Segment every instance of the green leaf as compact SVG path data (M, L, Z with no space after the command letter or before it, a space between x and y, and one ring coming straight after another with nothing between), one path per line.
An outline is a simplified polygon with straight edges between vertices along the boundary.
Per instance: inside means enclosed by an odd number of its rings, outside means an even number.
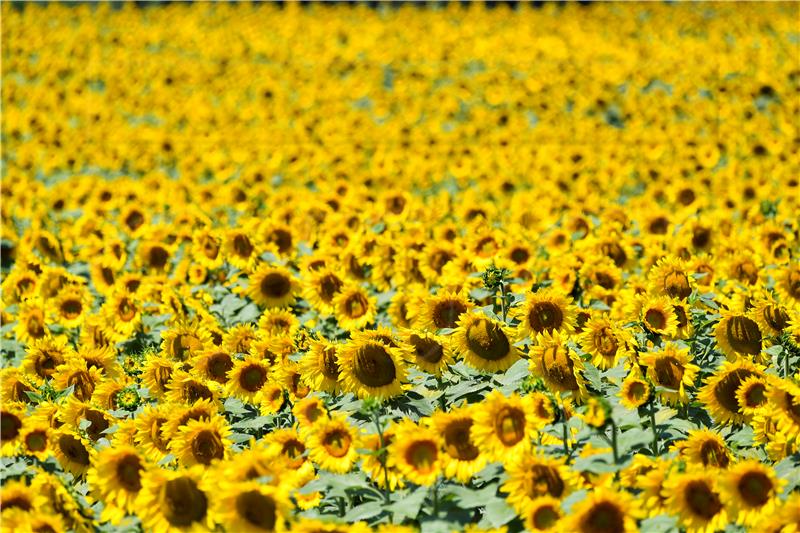
M497 484L493 484L479 489L471 489L466 487L455 485L441 489L443 494L449 494L453 496L457 504L462 508L476 508L484 506L486 502L496 498L497 490Z
M370 501L352 508L351 510L344 515L343 520L349 522L354 522L375 517L383 512L384 506L383 502L374 501Z
M428 487L419 487L411 493L397 494L399 499L393 503L388 508L393 512L395 522L401 523L408 518L413 519L417 517L429 491Z
M507 504L506 499L496 498L488 502L485 507L485 518L493 527L498 528L506 524L512 520L517 516L516 512Z
M643 520L641 524L641 531L646 531L652 533L667 533L678 532L677 520L676 516L663 514Z

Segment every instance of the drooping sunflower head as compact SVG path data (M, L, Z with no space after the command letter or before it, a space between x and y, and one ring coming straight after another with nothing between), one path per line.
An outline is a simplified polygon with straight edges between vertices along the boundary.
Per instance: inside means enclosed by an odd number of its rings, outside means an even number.
M463 314L469 312L475 305L464 296L453 292L444 291L434 296L429 297L425 302L423 312L417 316L417 327L435 332L441 329L452 329L456 327L458 321Z
M659 387L663 389L658 393L660 398L667 403L686 403L689 399L685 388L693 386L695 377L700 370L698 366L690 363L689 348L681 348L674 343L667 343L665 347L661 350L644 354L639 359L641 364L647 367L647 376Z
M337 352L338 344L324 340L318 341L311 341L310 348L303 356L300 362L300 370L303 380L312 390L329 392L335 394L340 388L339 378L341 371L339 365Z
M531 436L535 430L536 422L531 412L529 397L520 397L514 394L509 397L504 396L500 391L495 390L484 399L482 409L476 411L474 415L474 423L471 428L471 437L482 454L486 455L489 460L506 460L523 453L529 448Z
M404 336L405 343L407 347L408 360L410 361L420 369L438 376L453 362L454 358L452 350L446 337L433 334L429 332L410 330Z
M735 360L740 357L755 356L761 353L762 345L762 335L757 322L742 313L731 311L724 311L721 319L715 328L715 338L718 345L725 354L729 360Z
M486 458L475 444L471 436L471 429L474 423L474 409L468 406L463 406L452 410L446 413L442 412L435 412L432 418L433 426L443 441L442 446L444 453L442 457L444 465L444 475L449 478L457 480L461 483L467 483L486 463Z
M769 297L765 297L757 300L754 306L748 314L749 318L755 321L759 328L763 337L780 336L789 325L791 318L789 313L785 307L779 304Z
M549 458L537 453L525 453L505 462L508 479L501 489L508 494L507 500L517 511L522 512L539 498L546 497L561 499L570 493L574 487L575 478L564 465L563 459Z
M727 468L730 463L732 456L724 440L719 433L704 429L691 431L686 439L675 444L676 448L690 466L709 468Z
M667 257L659 261L651 270L648 276L650 287L654 294L662 295L681 300L686 300L691 294L695 284L694 278L690 276L688 268L681 259L673 257Z
M487 372L505 371L519 359L519 350L514 346L511 332L504 323L477 312L463 314L458 322L458 327L452 336L453 347L469 366Z
M585 394L585 385L581 372L583 368L583 364L578 356L566 343L566 337L562 337L557 331L552 334L544 333L537 336L536 345L532 347L529 353L531 372L542 378L551 389L560 392L569 392L579 398Z
M400 349L391 347L378 340L352 340L340 349L338 362L341 369L341 381L345 389L356 394L360 397L375 397L381 399L401 394L403 389L401 384L405 379L405 368L403 364Z
M574 331L576 311L570 298L555 290L550 288L526 294L526 300L516 313L516 318L520 321L517 331L520 338L534 337L541 333L550 333L555 331L566 332Z
M264 307L283 307L292 304L298 291L298 283L290 271L282 267L265 264L255 270L250 277L250 285L247 291L248 296L258 304Z

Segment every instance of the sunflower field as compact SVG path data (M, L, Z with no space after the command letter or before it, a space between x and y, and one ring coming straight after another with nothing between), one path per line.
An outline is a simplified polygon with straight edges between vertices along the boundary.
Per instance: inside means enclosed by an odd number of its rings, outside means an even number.
M2 3L2 224L0 529L4 532L380 532L733 533L798 533L800 522L800 3L462 5L266 4L16 4Z

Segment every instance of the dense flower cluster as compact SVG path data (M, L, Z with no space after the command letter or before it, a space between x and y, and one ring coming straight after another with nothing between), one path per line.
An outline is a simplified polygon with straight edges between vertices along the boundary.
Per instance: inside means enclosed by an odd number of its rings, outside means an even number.
M649 531L800 531L800 125L800 11L797 4L594 5L390 7L221 4L13 6L3 3L1 405L2 531L153 531L547 531L598 533Z

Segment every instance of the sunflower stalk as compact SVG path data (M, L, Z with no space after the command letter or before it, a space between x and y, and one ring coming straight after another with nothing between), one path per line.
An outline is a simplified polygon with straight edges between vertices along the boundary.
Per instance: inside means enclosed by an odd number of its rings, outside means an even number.
M615 465L619 465L618 437L618 433L617 426L613 418L609 418L609 422L611 427L611 442L614 461Z
M649 408L649 413L650 423L653 435L653 446L652 450L655 457L659 456L658 436L655 418L655 402L651 400Z
M379 442L380 451L379 452L379 461L380 461L384 476L384 484L383 491L384 503L388 505L390 502L390 491L387 460L386 444L384 440L383 427L381 420L381 417L383 408L381 404L376 404L378 405L372 406L371 413L377 431Z

